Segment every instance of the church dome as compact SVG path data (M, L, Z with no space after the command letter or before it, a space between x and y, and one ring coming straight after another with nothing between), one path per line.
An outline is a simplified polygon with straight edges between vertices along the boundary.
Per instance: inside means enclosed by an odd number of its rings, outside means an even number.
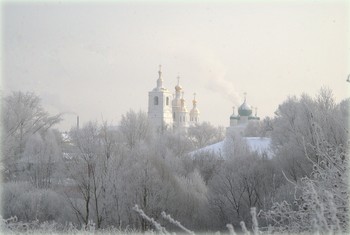
M240 107L239 106L238 112L240 116L250 116L252 113L252 109L246 102L246 98L244 102Z
M181 91L182 89L183 88L179 85L176 85L175 88L176 91Z
M190 112L190 115L193 116L198 116L200 112L199 111L197 107L196 93L192 94L194 95L194 97L192 101L193 105L193 107Z
M178 75L177 77L178 82L176 86L175 85L175 90L178 92L182 90L182 88L179 83L180 83L179 80L180 82L180 78Z
M238 115L235 114L235 107L231 107L233 108L233 112L231 116L230 115L230 120L239 120L240 119Z

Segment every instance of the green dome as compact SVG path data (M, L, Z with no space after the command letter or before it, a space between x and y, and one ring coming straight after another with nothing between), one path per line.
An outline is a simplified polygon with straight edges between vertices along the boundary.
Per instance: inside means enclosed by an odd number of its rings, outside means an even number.
M239 107L238 112L240 116L250 116L252 114L252 110L250 106L246 103L246 99L243 104Z

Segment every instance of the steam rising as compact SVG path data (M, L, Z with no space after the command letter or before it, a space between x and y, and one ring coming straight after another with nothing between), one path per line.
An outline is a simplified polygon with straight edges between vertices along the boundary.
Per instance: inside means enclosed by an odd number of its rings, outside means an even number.
M238 93L235 89L233 84L230 82L222 78L214 78L210 80L209 80L207 88L213 92L217 93L223 96L223 97L234 105L236 106L240 104L241 102L241 100Z
M219 62L217 61L206 61L210 63L208 76L207 89L222 96L232 104L236 106L240 104L241 100L239 94L236 90L232 81L227 80L226 71L226 67Z

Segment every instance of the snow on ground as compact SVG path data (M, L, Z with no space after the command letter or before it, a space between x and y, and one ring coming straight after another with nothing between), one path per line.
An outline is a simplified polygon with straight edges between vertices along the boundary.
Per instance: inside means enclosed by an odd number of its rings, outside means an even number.
M270 148L271 140L270 138L262 137L244 137L243 139L247 142L248 146L251 151L257 152L262 155L268 157L269 159L272 158L273 154ZM202 152L212 152L220 156L224 156L224 146L226 139L222 141L191 152L190 155L192 156L195 154Z

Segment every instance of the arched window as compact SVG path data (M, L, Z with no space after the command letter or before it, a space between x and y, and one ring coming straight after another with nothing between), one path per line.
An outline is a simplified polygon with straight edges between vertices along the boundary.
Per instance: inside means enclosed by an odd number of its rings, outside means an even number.
M166 97L166 104L168 107L169 103L169 97Z
M159 102L158 97L159 96L155 96L154 99L154 105L158 105Z

